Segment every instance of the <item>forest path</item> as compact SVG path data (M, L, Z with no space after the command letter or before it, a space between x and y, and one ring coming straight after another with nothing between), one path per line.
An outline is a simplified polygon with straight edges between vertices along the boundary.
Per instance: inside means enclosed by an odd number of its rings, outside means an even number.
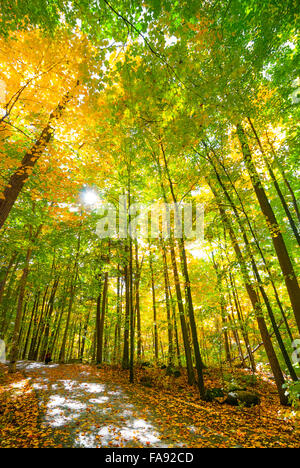
M144 412L130 401L129 395L124 392L121 387L113 383L102 383L92 373L89 368L85 371L83 365L81 373L76 372L79 366L51 364L47 366L42 363L30 362L18 362L18 369L25 373L26 377L31 379L31 384L37 394L41 407L40 420L42 427L51 427L53 431L53 437L59 441L64 447L85 448L110 447L149 447L165 447L169 445L161 440L158 427L149 422L149 415Z
M17 369L23 372L36 392L40 406L40 423L42 428L51 428L52 436L58 445L65 447L84 448L111 447L154 447L158 448L173 447L187 447L187 441L181 440L180 433L172 431L172 423L170 427L170 433L165 427L161 427L159 416L150 407L140 406L134 396L134 388L132 393L115 382L101 381L89 366L63 365L52 364L47 366L41 363L23 361L18 363ZM213 442L215 436L208 428L203 435L193 435L193 427L191 427L191 438L199 438L199 445L212 446L220 444L220 436ZM186 425L184 419L181 424Z

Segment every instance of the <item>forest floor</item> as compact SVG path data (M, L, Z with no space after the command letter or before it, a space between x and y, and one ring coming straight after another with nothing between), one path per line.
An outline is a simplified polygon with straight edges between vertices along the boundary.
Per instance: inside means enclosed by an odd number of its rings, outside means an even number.
M184 375L177 379L165 376L165 371L155 369L137 370L136 384L128 384L128 372L106 366L100 367L76 364L46 366L42 363L19 362L17 374L9 375L6 366L0 366L0 448L49 448L71 447L75 448L120 447L215 447L224 448L255 447L300 448L300 431L295 418L289 418L291 411L280 407L273 382L262 377L250 388L260 395L262 401L261 405L253 408L231 407L217 400L211 403L205 403L200 401L194 388L186 385L186 379ZM224 382L224 372L209 368L205 373L205 379L209 388L221 387ZM234 380L242 383L249 382L249 374L245 371L226 369ZM139 382L146 375L152 382L150 387L146 387Z

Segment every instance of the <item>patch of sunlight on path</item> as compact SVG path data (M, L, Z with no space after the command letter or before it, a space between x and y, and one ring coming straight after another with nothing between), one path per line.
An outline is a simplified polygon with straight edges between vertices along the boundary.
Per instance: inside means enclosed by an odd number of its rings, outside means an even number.
M119 385L102 383L90 372L84 371L75 374L72 370L72 366L51 364L47 366L42 363L20 361L16 367L21 370L29 377L39 399L41 407L41 424L45 427L51 427L55 438L55 432L62 430L68 433L68 441L63 442L64 446L80 448L113 447L151 447L164 448L169 446L169 442L164 441L159 429L159 421L153 422L153 417L131 402L129 397ZM183 445L176 443L177 447Z

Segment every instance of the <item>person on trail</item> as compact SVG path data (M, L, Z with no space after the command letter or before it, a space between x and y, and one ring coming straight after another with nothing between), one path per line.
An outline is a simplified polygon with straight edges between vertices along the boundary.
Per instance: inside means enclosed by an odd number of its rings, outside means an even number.
M51 362L52 362L51 356L48 352L45 357L45 364L47 365Z

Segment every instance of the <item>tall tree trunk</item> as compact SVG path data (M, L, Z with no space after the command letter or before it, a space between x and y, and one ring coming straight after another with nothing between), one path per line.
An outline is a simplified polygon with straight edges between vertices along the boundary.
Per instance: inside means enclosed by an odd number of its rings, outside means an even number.
M24 268L23 269L22 276L20 282L20 289L17 307L17 311L16 316L12 341L9 368L9 372L12 373L16 372L16 363L18 359L19 349L19 342L20 328L22 319L23 305L25 294L26 285L29 272L29 264L32 252L31 246L27 251Z
M235 318L233 312L232 312L229 317L229 322L231 323L233 334L237 347L239 355L239 357L241 361L241 365L244 367L245 358L244 360L244 358L242 346L239 335L239 327L237 326ZM252 369L252 370L255 374L255 370ZM248 356L249 358L249 353Z
M40 292L39 294L38 292L35 296L30 320L28 328L24 346L23 351L22 359L25 360L27 356L28 352L28 348L29 346L31 333L32 329L38 309Z
M173 337L173 326L171 316L171 310L169 290L168 267L167 263L167 259L166 248L163 240L161 236L160 241L161 247L163 260L164 282L165 293L166 307L167 313L168 335L168 367L172 368L174 363Z
M75 341L77 330L77 322L75 322L71 328L69 347L67 351L67 357L66 362L71 362L73 359L73 353Z
M266 154L263 148L262 143L260 139L252 121L249 117L248 120L259 147L262 155L270 176L275 188L282 205L290 224L292 230L297 241L300 247L300 236L292 215L280 187L273 170L269 162Z
M117 291L117 314L115 328L114 354L114 359L113 357L114 362L118 362L120 361L121 347L121 331L122 313L123 291L123 285L121 281L120 270L120 265L118 265Z
M138 243L136 242L135 256L136 258L136 273L135 296L135 305L136 317L137 339L137 361L139 362L141 361L142 345L141 322L140 298L140 291L139 293L140 285L141 271L142 265L139 264L138 249Z
M225 305L226 303L223 291L222 282L222 273L220 270L219 266L216 261L213 252L212 255L213 265L214 267L217 279L217 285L220 299L219 303L220 303L221 316L222 322L222 329L224 337L224 342L226 362L231 362L231 357L229 343L229 339L227 329L226 320Z
M298 219L299 224L300 222L300 208L299 210L297 199L293 189L290 183L287 178L284 170L281 163L278 160L278 158L273 145L269 138L269 137L266 131L266 133L268 142L270 146L270 147L278 168L282 176L284 182L291 196L294 209Z
M250 259L253 271L258 283L259 290L263 298L275 333L277 341L290 374L293 380L296 381L298 380L295 370L290 359L287 351L283 341L268 297L263 286L263 282L260 275L259 271L257 267L255 259L252 253L251 248L246 231L242 222L240 216L233 200L221 178L215 165L213 161L207 153L207 155L209 160L213 168L220 186L233 211L244 240L247 252Z
M230 271L229 275L231 287L232 288L233 296L235 307L240 325L240 327L249 359L252 371L254 374L256 371L256 366L249 339L248 333L243 319L241 307L237 290L233 276Z
M171 287L170 283L169 274L167 275L168 287L170 301L170 305L172 310L172 317L174 333L175 345L176 350L177 362L179 368L182 368L181 354L180 347L178 329L176 315L176 309L175 300L173 299Z
M57 291L57 290L59 283L59 278L58 278L54 280L54 282L53 286L47 309L46 321L43 335L43 342L41 352L41 359L43 362L48 351L49 345L50 329L50 325L54 308L54 302Z
M129 210L128 222L129 220L129 283L129 303L130 325L130 344L129 367L130 372L129 379L130 383L134 383L134 364L135 342L135 325L134 327L135 318L133 302L133 234L131 228L131 215ZM132 206L131 205L131 158L128 166L128 207Z
M156 363L158 362L159 355L158 342L158 337L157 316L157 307L156 303L155 284L154 277L153 262L151 248L150 243L149 241L149 245L150 253L149 260L151 276L151 286L152 294L153 316L153 323L154 345L154 355Z
M128 246L126 242L125 252L126 250L126 264L124 268L125 290L125 312L124 335L123 352L122 365L123 369L129 369L129 343L130 321L130 296L129 275L128 254Z
M5 289L4 287L2 294L3 294L2 299L0 303L0 311L1 315L0 324L0 340L4 337L9 324L9 313L8 313L6 305L11 295L11 293L15 279L15 274L19 264L19 258L21 257L18 257L17 261L16 261L11 273L7 288ZM4 296L4 292L5 290L5 294Z
M104 276L103 289L102 296L102 300L101 302L101 297L100 295L100 299L97 304L97 318L100 314L99 320L99 324L97 328L97 364L102 364L103 360L103 340L105 320L106 306L107 295L108 289L108 273L106 272ZM101 305L101 310L100 308Z
M1 276L0 285L0 303L1 303L7 280L12 267L15 262L17 255L18 254L14 253L13 254L10 259L9 263L7 267Z
M83 330L81 346L80 351L79 358L81 361L82 362L84 358L85 347L86 343L88 329L90 318L90 309L88 309L88 312L86 316L86 319Z
M67 319L64 332L63 339L59 355L59 359L60 363L65 363L66 359L66 348L69 330L70 323L71 321L71 316L75 297L76 283L77 273L75 276L74 283L71 284L70 292L70 296Z
M284 310L275 284L273 278L273 276L267 261L258 240L258 237L252 226L251 222L248 215L243 202L231 178L231 177L223 163L218 158L218 161L223 170L226 177L230 183L239 201L241 208L246 220L255 244L263 262L267 272L269 276L269 279L271 283L279 309L283 318L287 331L292 344L294 339ZM215 155L216 159L217 159L215 152L212 147L212 150Z
M73 275L71 280L70 293L68 312L64 333L61 347L59 355L59 361L64 364L66 357L66 347L72 311L75 298L76 288L77 290L78 269L80 253L81 244L82 222L82 220L79 227L76 252L73 270Z
M100 349L101 347L101 313L102 293L103 291L102 286L102 277L99 284L99 293L97 298L96 311L96 363L98 364L100 363L101 355Z
M275 380L281 404L286 405L289 403L283 387L285 381L281 370L280 365L272 344L264 317L259 298L249 276L248 269L230 220L226 213L212 184L209 182L211 189L215 196L222 220L227 230L228 230L238 263L239 263L245 284L246 289L254 311L268 358Z
M200 350L196 323L194 311L188 267L184 240L182 236L178 241L183 275L185 282L185 293L187 298L189 319L191 328L193 345L196 363L197 375L197 382L201 399L205 401L206 395L203 374L203 363ZM164 149L162 142L161 147L166 172L173 201L175 205L175 216L177 225L181 225L177 200L175 193L173 184L168 166L166 155Z
M179 312L180 321L183 341L186 360L187 369L188 377L188 383L192 386L195 382L195 378L193 365L192 358L192 353L188 337L188 334L182 295L180 282L176 258L175 246L174 241L172 230L170 230L171 235L169 240L169 244L171 257L171 261L173 272L175 288L177 299L177 304ZM157 166L161 189L165 204L168 206L168 202L164 185L163 180L162 170L159 158L154 154L154 159Z
M129 276L130 298L130 383L134 383L134 362L135 342L135 328L134 326L135 318L133 300L133 249L132 238L130 238L130 253L129 272Z
M37 322L33 335L31 342L28 358L30 360L37 360L42 335L41 330L43 329L44 319L44 314L47 296L49 285L47 285L43 297L41 310L37 318Z
M272 240L281 268L296 320L299 332L300 332L300 290L293 266L286 247L280 228L274 213L261 182L260 178L253 161L252 156L245 132L241 124L237 124L237 132L241 145L245 163L247 167L251 180L254 189L259 203L266 220L268 228L270 232Z
M72 98L72 95L69 91L63 98L56 108L51 114L46 126L37 140L28 152L24 156L20 166L15 173L11 176L7 185L3 193L3 199L0 200L0 229L2 228L13 206L24 186L38 160L39 160L50 141L53 135L56 123L69 102ZM80 84L77 81L76 87Z

